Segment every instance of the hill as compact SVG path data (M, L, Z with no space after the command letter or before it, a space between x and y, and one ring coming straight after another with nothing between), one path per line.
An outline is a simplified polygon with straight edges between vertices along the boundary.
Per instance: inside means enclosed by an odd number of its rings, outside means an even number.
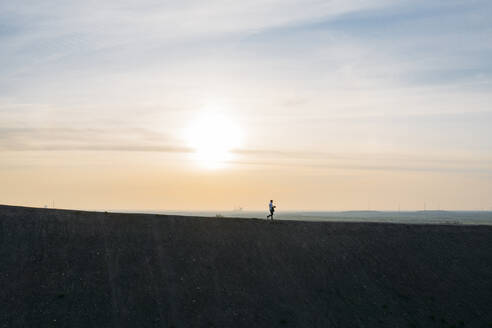
M205 218L157 215L123 214L42 209L0 206L0 327L492 327L492 227L456 225L410 225L400 224L284 221L272 224L258 219Z

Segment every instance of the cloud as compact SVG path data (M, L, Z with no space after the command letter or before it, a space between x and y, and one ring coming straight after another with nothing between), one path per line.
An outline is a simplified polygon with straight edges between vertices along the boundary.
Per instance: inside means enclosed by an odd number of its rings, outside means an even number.
M73 55L81 51L83 56L104 49L114 54L134 46L138 50L155 48L160 45L187 40L218 38L230 35L258 33L270 28L314 21L352 11L379 6L388 1L346 1L336 0L328 2L312 0L303 2L278 0L237 2L220 0L218 1L184 1L166 2L142 1L137 3L132 1L80 2L51 1L35 4L1 2L0 7L2 13L3 29L2 38L7 41L5 51L11 51L21 55L21 51L30 50L33 57L48 59L54 55L60 56Z
M208 100L225 98L232 113L242 117L251 141L247 149L236 151L241 156L273 156L277 160L315 158L316 148L338 153L344 147L349 154L363 151L413 151L420 148L426 153L444 154L455 151L483 152L490 148L491 133L485 126L490 123L491 81L491 25L488 16L489 2L379 1L306 1L177 1L165 2L145 1L69 2L0 2L0 93L1 149L118 149L154 151L186 151L175 135ZM273 151L257 151L267 139ZM451 113L465 113L456 119L448 119ZM166 131L150 137L148 131ZM296 149L308 149L305 154ZM475 118L477 112L486 113Z
M236 157L227 163L241 167L278 169L283 168L301 170L307 169L316 172L339 171L355 171L362 172L373 171L396 172L404 171L411 172L423 172L463 174L492 174L492 157L471 158L465 155L400 153L354 152L330 152L263 149L242 149L231 150ZM61 128L50 129L46 128L0 128L0 152L26 152L30 151L41 152L63 152L78 151L101 152L144 152L169 153L178 155L192 153L193 149L179 144L174 140L163 135L150 130L140 129L83 129Z
M59 128L0 128L0 151L123 151L156 152L184 153L192 151L187 147L171 145L172 140L166 136L144 129L81 129Z
M492 174L492 155L479 158L471 158L465 155L424 154L394 152L390 153L364 152L346 152L338 153L295 151L282 151L262 149L238 149L233 152L244 157L232 162L236 164L251 166L306 168L318 170L383 171L389 172L396 171L407 171L424 172Z
M395 163L394 165L388 164L375 163L371 164L360 158L359 163L348 163L344 162L332 163L305 163L291 162L265 161L249 161L245 160L231 161L232 164L240 165L261 167L280 168L278 167L316 170L313 172L334 171L344 172L351 171L357 171L361 172L368 171L379 171L387 173L392 172L422 172L443 173L441 174L452 173L481 174L492 176L492 169L480 163L461 163L461 166L443 166L440 161L426 165L418 165Z

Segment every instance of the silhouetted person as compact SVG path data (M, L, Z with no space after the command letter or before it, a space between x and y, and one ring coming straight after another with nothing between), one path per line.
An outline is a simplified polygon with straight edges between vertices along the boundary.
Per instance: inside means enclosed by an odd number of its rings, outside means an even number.
M267 220L270 217L273 222L273 217L276 206L274 205L273 204L273 200L270 200L269 207L270 215L267 215Z

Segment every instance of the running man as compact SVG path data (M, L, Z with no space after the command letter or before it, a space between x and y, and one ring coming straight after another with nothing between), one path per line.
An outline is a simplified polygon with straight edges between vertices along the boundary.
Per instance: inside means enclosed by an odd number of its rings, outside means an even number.
M270 215L267 215L267 220L270 217L273 222L273 217L276 206L274 205L273 204L273 200L270 200L269 207Z

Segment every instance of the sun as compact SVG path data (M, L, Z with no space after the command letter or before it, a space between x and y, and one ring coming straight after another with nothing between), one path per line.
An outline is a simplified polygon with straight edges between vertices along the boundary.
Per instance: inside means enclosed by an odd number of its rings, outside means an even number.
M196 116L187 128L185 137L189 146L193 151L192 157L203 167L213 169L224 167L227 163L233 159L233 155L231 151L239 146L240 142L240 133L238 125L230 118L220 113L212 111L205 111Z

